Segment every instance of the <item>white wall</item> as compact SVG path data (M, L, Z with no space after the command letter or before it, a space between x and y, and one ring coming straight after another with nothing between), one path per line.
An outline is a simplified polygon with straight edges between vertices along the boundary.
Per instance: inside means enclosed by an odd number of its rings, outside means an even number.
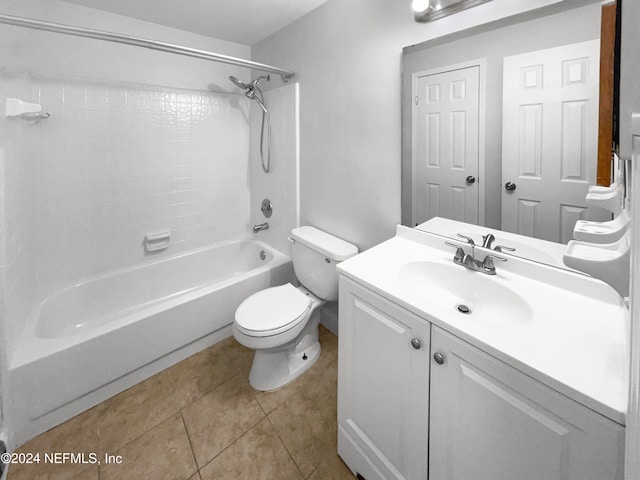
M640 113L640 90L639 86L640 70L640 49L638 45L638 36L637 27L640 22L640 8L637 1L631 0L625 0L622 6L622 35L621 58L621 79L620 89L621 93L620 106L620 153L622 158L630 158L632 151L631 126L631 116L632 112Z
M0 70L14 74L29 73L51 77L71 77L90 78L103 81L109 80L204 90L208 88L219 91L232 91L232 86L226 77L230 75L240 76L247 73L248 69L130 46L0 24ZM166 42L242 58L250 58L252 49L248 46L207 37L126 17L68 3L58 0L0 0L0 12L7 14L119 33Z
M298 83L293 83L264 92L264 100L271 117L272 128L271 165L269 173L264 172L260 163L260 132L262 124L262 111L256 102L251 102L250 153L250 161L249 165L251 192L250 215L252 225L268 222L271 228L258 233L254 236L285 254L289 254L289 243L287 239L292 228L299 226L299 180L298 125ZM271 218L265 218L261 211L261 203L266 197L271 201L273 212ZM266 158L267 129L265 124L264 153Z
M632 209L635 213L632 226L631 281L631 319L630 332L631 336L630 401L626 425L625 455L625 480L634 480L640 477L640 240L640 223L638 219L640 212L640 158L637 145L633 168L633 189L631 193ZM640 143L637 128L632 128L631 119L632 112L640 113L640 47L638 41L638 26L640 22L640 1L624 0L622 4L621 84L620 89L620 142L621 158L632 158L632 133L636 135L636 144Z
M5 301L6 267L7 261L5 244L6 234L4 203L4 189L0 187L0 286L4 287L0 289L0 338L7 339L5 316ZM8 353L3 343L0 343L0 440L8 441L12 426L7 413L8 401ZM4 165L5 151L0 141L0 185L4 185ZM7 444L8 450L12 450L13 443Z
M429 24L419 24L414 22L409 0L329 0L328 2L279 32L252 47L252 59L294 70L300 87L301 223L314 225L358 245L362 250L393 236L395 224L400 223L401 152L401 60L403 47L517 13L555 3L558 0L496 0Z

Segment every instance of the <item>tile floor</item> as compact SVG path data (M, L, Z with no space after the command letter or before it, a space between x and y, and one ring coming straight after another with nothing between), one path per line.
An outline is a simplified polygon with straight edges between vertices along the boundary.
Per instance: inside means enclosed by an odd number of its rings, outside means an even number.
M257 392L248 385L248 378L253 352L229 338L183 361L37 437L21 447L18 451L44 454L50 452L96 453L101 460L105 453L122 457L122 464L85 465L69 463L53 464L11 465L8 480L68 479L73 480L153 480L278 479L342 480L355 478L336 454L337 428L337 337L320 327L322 354L316 365L292 383L274 392Z

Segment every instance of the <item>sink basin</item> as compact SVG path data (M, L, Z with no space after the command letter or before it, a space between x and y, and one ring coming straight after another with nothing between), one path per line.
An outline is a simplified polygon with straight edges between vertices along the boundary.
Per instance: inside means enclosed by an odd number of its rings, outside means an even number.
M421 295L424 301L435 308L451 309L461 316L467 317L469 321L479 321L503 325L521 325L531 320L532 311L529 305L520 295L498 278L475 272L453 263L449 264L427 261L412 261L401 266L398 271L400 281L408 288Z

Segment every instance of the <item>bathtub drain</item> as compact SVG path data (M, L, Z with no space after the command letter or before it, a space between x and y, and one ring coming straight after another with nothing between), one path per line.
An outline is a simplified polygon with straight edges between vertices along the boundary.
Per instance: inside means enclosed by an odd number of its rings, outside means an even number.
M263 250L261 250L260 253L260 258L261 260L265 260L266 258L266 252Z

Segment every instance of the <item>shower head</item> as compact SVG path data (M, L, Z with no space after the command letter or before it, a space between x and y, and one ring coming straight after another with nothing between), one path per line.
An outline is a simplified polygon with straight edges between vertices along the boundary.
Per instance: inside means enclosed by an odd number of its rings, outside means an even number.
M258 86L258 83L261 81L259 80L265 79L268 81L270 81L270 75L264 75L266 76L261 76L255 79L251 82L251 85Z
M265 76L261 76L253 80L248 84L246 84L234 76L229 76L229 80L233 83L238 87L245 90L250 91L257 87L260 81L264 79L270 82L270 74Z
M240 88L245 89L245 90L250 88L250 86L244 83L234 76L229 76L229 80L233 83Z

